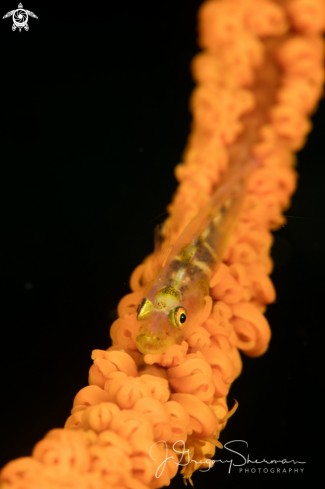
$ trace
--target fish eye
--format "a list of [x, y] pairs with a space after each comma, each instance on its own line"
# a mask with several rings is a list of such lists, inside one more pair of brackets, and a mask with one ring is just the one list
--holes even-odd
[[179, 306], [172, 309], [169, 314], [169, 320], [174, 327], [178, 329], [180, 329], [187, 319], [187, 312], [185, 308], [181, 306]]

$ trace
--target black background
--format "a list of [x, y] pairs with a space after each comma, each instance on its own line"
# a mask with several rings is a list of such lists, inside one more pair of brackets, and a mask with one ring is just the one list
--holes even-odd
[[[199, 50], [196, 43], [196, 14], [200, 0], [137, 1], [73, 3], [59, 7], [57, 3], [24, 1], [24, 6], [40, 18], [29, 20], [30, 32], [11, 32], [11, 18], [1, 20], [1, 196], [1, 384], [0, 467], [11, 459], [30, 454], [33, 445], [51, 429], [62, 426], [69, 414], [74, 396], [87, 382], [91, 351], [109, 347], [109, 326], [115, 317], [118, 300], [129, 292], [128, 281], [132, 271], [153, 248], [153, 228], [166, 217], [165, 210], [176, 187], [172, 169], [180, 160], [190, 128], [188, 101], [193, 85], [189, 69], [189, 61]], [[321, 339], [324, 323], [322, 307], [324, 271], [324, 145], [325, 109], [323, 100], [313, 118], [314, 128], [304, 149], [299, 154], [299, 188], [293, 199], [287, 225], [276, 233], [272, 255], [276, 263], [272, 277], [277, 290], [277, 302], [269, 307], [267, 313], [273, 335], [269, 350], [262, 358], [244, 358], [243, 372], [231, 389], [228, 399], [231, 407], [235, 397], [239, 402], [239, 408], [220, 437], [221, 442], [239, 439], [249, 442], [249, 450], [236, 446], [246, 457], [249, 452], [252, 459], [281, 459], [306, 461], [303, 474], [239, 474], [235, 468], [228, 474], [228, 464], [218, 464], [208, 473], [194, 475], [194, 485], [198, 488], [205, 484], [238, 489], [274, 485], [304, 487], [322, 473], [322, 464], [316, 462], [319, 452], [317, 446], [323, 422], [322, 393], [323, 349]], [[18, 0], [1, 2], [1, 16], [15, 8]], [[228, 459], [231, 454], [218, 451], [215, 458]], [[182, 486], [181, 479], [177, 477], [171, 487]]]

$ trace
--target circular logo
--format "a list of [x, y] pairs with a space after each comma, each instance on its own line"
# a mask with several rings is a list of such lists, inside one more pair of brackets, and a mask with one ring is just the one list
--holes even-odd
[[13, 21], [16, 27], [17, 27], [20, 29], [26, 26], [26, 25], [28, 21], [28, 15], [25, 9], [16, 9], [13, 15]]

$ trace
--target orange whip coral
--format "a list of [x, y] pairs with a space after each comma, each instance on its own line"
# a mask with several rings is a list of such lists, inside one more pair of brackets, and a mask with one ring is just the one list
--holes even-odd
[[[325, 27], [325, 4], [323, 0], [298, 0], [273, 2], [266, 0], [209, 0], [201, 6], [198, 17], [199, 44], [202, 50], [192, 61], [192, 72], [197, 85], [192, 94], [190, 104], [193, 117], [191, 133], [180, 164], [174, 169], [179, 186], [168, 209], [168, 216], [162, 229], [164, 239], [160, 252], [150, 255], [133, 272], [130, 282], [132, 292], [121, 300], [118, 307], [118, 317], [111, 327], [112, 348], [92, 351], [93, 364], [89, 372], [89, 385], [78, 391], [64, 429], [53, 429], [35, 446], [31, 457], [24, 457], [8, 463], [1, 471], [1, 488], [50, 488], [54, 487], [103, 488], [155, 488], [168, 485], [178, 471], [176, 448], [184, 442], [187, 450], [182, 475], [190, 481], [194, 470], [209, 468], [217, 447], [222, 447], [218, 436], [237, 406], [229, 411], [226, 400], [230, 386], [241, 372], [242, 363], [239, 350], [252, 357], [260, 356], [267, 350], [270, 339], [270, 327], [263, 314], [267, 305], [275, 301], [275, 291], [269, 276], [272, 270], [272, 261], [269, 256], [272, 239], [270, 232], [284, 224], [283, 211], [288, 208], [296, 183], [294, 152], [301, 149], [311, 128], [309, 117], [322, 93], [324, 78], [322, 33]], [[209, 282], [210, 291], [197, 324], [188, 330], [182, 343], [170, 346], [165, 353], [141, 355], [134, 340], [137, 332], [136, 308], [143, 295], [144, 288], [165, 260], [168, 251], [217, 188], [222, 175], [243, 153], [253, 156], [260, 164], [250, 175], [245, 201], [223, 256], [223, 261]], [[200, 463], [189, 463], [192, 458]]]

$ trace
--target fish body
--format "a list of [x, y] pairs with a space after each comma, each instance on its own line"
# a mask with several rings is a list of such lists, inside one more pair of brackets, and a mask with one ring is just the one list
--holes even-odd
[[248, 164], [242, 168], [233, 169], [227, 174], [207, 205], [186, 228], [171, 251], [165, 265], [152, 282], [146, 286], [142, 302], [138, 305], [137, 314], [139, 325], [136, 341], [138, 349], [144, 354], [153, 354], [164, 353], [168, 347], [182, 342], [187, 329], [196, 323], [198, 315], [204, 307], [205, 303], [204, 297], [209, 294], [209, 281], [220, 263], [231, 232], [242, 206], [246, 191], [247, 179], [253, 164]]

